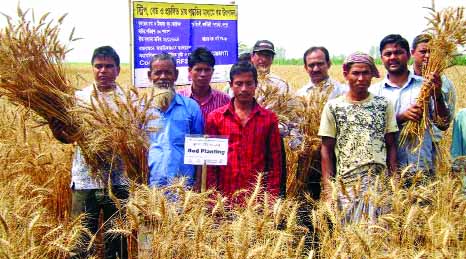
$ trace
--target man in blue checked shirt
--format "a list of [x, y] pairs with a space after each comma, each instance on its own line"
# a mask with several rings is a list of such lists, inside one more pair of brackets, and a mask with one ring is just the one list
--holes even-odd
[[[422, 108], [416, 104], [424, 79], [410, 72], [407, 65], [410, 57], [410, 51], [409, 44], [406, 39], [396, 34], [392, 34], [385, 37], [380, 44], [381, 59], [387, 71], [387, 75], [381, 82], [370, 87], [369, 89], [373, 94], [386, 97], [395, 105], [395, 110], [397, 122], [401, 130], [408, 120], [419, 122], [422, 117]], [[397, 157], [401, 169], [406, 166], [411, 166], [411, 172], [419, 171], [423, 171], [426, 176], [432, 176], [434, 173], [432, 137], [428, 129], [425, 130], [423, 142], [420, 149], [414, 153], [406, 144], [401, 146], [398, 142]], [[447, 129], [450, 118], [451, 114], [445, 101], [446, 99], [441, 90], [441, 83], [439, 75], [432, 75], [431, 78], [436, 86], [431, 93], [431, 98], [429, 108], [429, 116], [437, 128], [443, 131]]]
[[[148, 161], [150, 173], [149, 174], [148, 185], [152, 187], [169, 185], [176, 178], [181, 177], [185, 177], [187, 186], [192, 187], [199, 179], [196, 175], [196, 167], [193, 165], [188, 165], [184, 164], [184, 148], [185, 136], [188, 134], [203, 134], [204, 124], [201, 111], [197, 103], [191, 99], [180, 95], [175, 92], [175, 82], [178, 76], [178, 72], [174, 58], [170, 55], [166, 53], [154, 55], [150, 62], [150, 68], [148, 75], [149, 80], [153, 82], [156, 97], [150, 110], [154, 115], [154, 119], [150, 120], [147, 126], [150, 143]], [[194, 187], [198, 188], [198, 183]]]

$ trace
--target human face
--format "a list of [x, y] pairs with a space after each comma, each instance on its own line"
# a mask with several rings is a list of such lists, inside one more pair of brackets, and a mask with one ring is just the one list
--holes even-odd
[[321, 51], [321, 50], [317, 50], [310, 53], [306, 56], [306, 63], [304, 67], [310, 77], [312, 82], [315, 84], [317, 84], [324, 80], [325, 80], [329, 77], [328, 74], [328, 70], [330, 67], [330, 63], [326, 61], [324, 52]]
[[348, 83], [351, 93], [356, 96], [363, 96], [367, 95], [369, 86], [371, 85], [371, 81], [373, 76], [371, 68], [368, 64], [362, 63], [354, 63], [348, 71], [343, 72], [344, 76]]
[[157, 60], [152, 62], [150, 70], [148, 73], [149, 80], [152, 81], [154, 86], [160, 88], [173, 88], [178, 76], [178, 72], [175, 67], [171, 60]]
[[193, 85], [195, 87], [203, 88], [205, 87], [209, 87], [213, 73], [214, 69], [208, 64], [206, 63], [196, 63], [192, 68], [188, 68], [189, 75], [191, 76]]
[[259, 73], [268, 73], [272, 64], [274, 56], [272, 52], [266, 51], [257, 51], [252, 54], [251, 58], [251, 62], [256, 68]]
[[422, 67], [427, 64], [428, 60], [429, 60], [430, 52], [428, 45], [428, 43], [419, 43], [413, 51], [412, 49], [412, 55], [414, 63], [414, 66], [417, 68], [415, 69], [422, 72]]
[[255, 95], [256, 85], [252, 72], [244, 72], [238, 74], [234, 76], [232, 82], [230, 82], [230, 88], [232, 89], [235, 99], [236, 100], [240, 102], [252, 102]]
[[389, 74], [397, 74], [397, 75], [405, 73], [407, 70], [407, 65], [410, 55], [406, 50], [402, 48], [398, 45], [394, 43], [391, 43], [386, 45], [382, 51], [381, 56], [382, 61]]
[[120, 72], [120, 68], [116, 64], [113, 58], [109, 57], [99, 57], [95, 57], [92, 65], [93, 69], [94, 80], [99, 90], [106, 90], [113, 89], [116, 85], [115, 81]]

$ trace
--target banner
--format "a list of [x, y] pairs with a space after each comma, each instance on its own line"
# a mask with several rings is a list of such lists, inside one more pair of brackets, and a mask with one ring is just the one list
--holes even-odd
[[133, 84], [138, 87], [146, 87], [151, 85], [147, 75], [150, 60], [153, 55], [163, 52], [169, 53], [175, 58], [179, 72], [177, 84], [189, 84], [188, 71], [188, 56], [196, 47], [205, 47], [211, 51], [215, 57], [216, 63], [212, 82], [224, 82], [228, 80], [230, 66], [236, 62], [238, 53], [237, 18], [237, 5], [223, 5], [176, 3], [168, 3], [133, 1], [131, 15], [132, 47], [132, 74]]

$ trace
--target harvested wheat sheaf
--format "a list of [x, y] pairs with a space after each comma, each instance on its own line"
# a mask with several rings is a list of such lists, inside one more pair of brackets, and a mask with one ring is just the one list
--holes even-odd
[[[432, 11], [431, 16], [428, 18], [429, 26], [425, 31], [433, 37], [429, 43], [430, 55], [428, 62], [422, 69], [423, 77], [428, 78], [433, 74], [441, 75], [450, 66], [453, 59], [457, 54], [457, 47], [466, 45], [466, 20], [464, 16], [464, 7], [448, 8], [438, 12]], [[429, 79], [424, 81], [416, 103], [424, 110], [420, 122], [408, 121], [401, 131], [400, 140], [400, 144], [408, 143], [414, 153], [419, 150], [424, 139], [424, 134], [426, 130], [432, 131], [431, 126], [432, 122], [429, 117], [429, 106], [431, 99], [431, 93], [434, 87], [433, 81]], [[442, 125], [446, 123], [436, 114], [433, 119], [435, 123]]]

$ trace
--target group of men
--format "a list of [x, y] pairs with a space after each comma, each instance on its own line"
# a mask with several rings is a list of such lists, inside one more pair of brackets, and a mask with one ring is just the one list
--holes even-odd
[[[264, 173], [263, 187], [271, 194], [278, 195], [284, 183], [284, 153], [278, 120], [276, 114], [258, 104], [256, 90], [261, 87], [262, 80], [278, 88], [280, 93], [287, 93], [291, 90], [286, 82], [269, 71], [276, 51], [270, 41], [260, 40], [254, 46], [249, 60], [238, 62], [231, 67], [228, 93], [214, 89], [210, 84], [216, 60], [207, 48], [196, 48], [188, 58], [188, 71], [193, 84], [183, 89], [175, 90], [178, 72], [174, 58], [166, 53], [153, 55], [147, 76], [154, 86], [156, 98], [150, 109], [156, 118], [150, 121], [148, 127], [156, 127], [158, 131], [148, 132], [150, 145], [148, 158], [149, 170], [148, 186], [159, 187], [170, 184], [175, 178], [185, 177], [187, 186], [197, 190], [200, 188], [200, 170], [197, 166], [184, 164], [184, 137], [189, 134], [204, 134], [228, 136], [228, 161], [226, 166], [209, 166], [207, 173], [207, 186], [231, 197], [239, 190], [250, 188], [255, 183], [258, 172]], [[370, 87], [372, 78], [380, 76], [372, 58], [366, 54], [358, 52], [349, 55], [343, 65], [343, 74], [348, 84], [342, 84], [327, 74], [331, 65], [329, 53], [325, 47], [311, 47], [303, 55], [304, 67], [310, 78], [310, 82], [297, 91], [297, 95], [305, 96], [311, 91], [327, 91], [330, 99], [323, 110], [319, 134], [322, 138], [322, 180], [323, 198], [327, 199], [332, 179], [339, 175], [345, 184], [351, 185], [360, 180], [366, 187], [374, 175], [385, 172], [396, 173], [397, 169], [409, 165], [418, 165], [413, 170], [422, 170], [427, 174], [434, 174], [435, 139], [427, 129], [419, 154], [413, 154], [405, 147], [397, 144], [399, 130], [407, 120], [419, 121], [423, 111], [416, 103], [423, 80], [421, 76], [422, 68], [428, 57], [428, 37], [416, 37], [411, 51], [407, 41], [399, 35], [388, 35], [379, 43], [382, 61], [387, 71], [387, 76], [379, 83]], [[92, 232], [96, 234], [100, 210], [103, 209], [105, 221], [118, 211], [108, 195], [107, 184], [109, 180], [92, 178], [78, 147], [74, 156], [72, 170], [72, 213], [75, 217], [83, 212], [87, 214], [85, 222]], [[97, 95], [111, 103], [113, 94], [120, 95], [121, 89], [115, 82], [120, 70], [118, 54], [110, 46], [103, 46], [95, 50], [91, 60], [94, 77], [94, 84], [77, 92], [76, 97], [80, 102], [88, 103]], [[436, 87], [431, 93], [429, 115], [439, 131], [445, 130], [452, 117], [454, 96], [447, 93], [453, 89], [447, 79], [436, 75], [428, 75]], [[125, 238], [105, 238], [105, 258], [127, 258]], [[111, 168], [112, 192], [120, 199], [128, 198], [127, 181], [121, 173], [121, 167]], [[50, 120], [49, 125], [56, 138], [65, 143], [72, 143], [77, 140], [66, 134], [65, 126], [56, 120]], [[361, 207], [346, 196], [339, 196], [340, 204], [347, 207]], [[90, 253], [84, 246], [77, 250], [74, 258], [86, 258]], [[414, 60], [413, 72], [408, 69], [408, 63], [412, 53]]]

